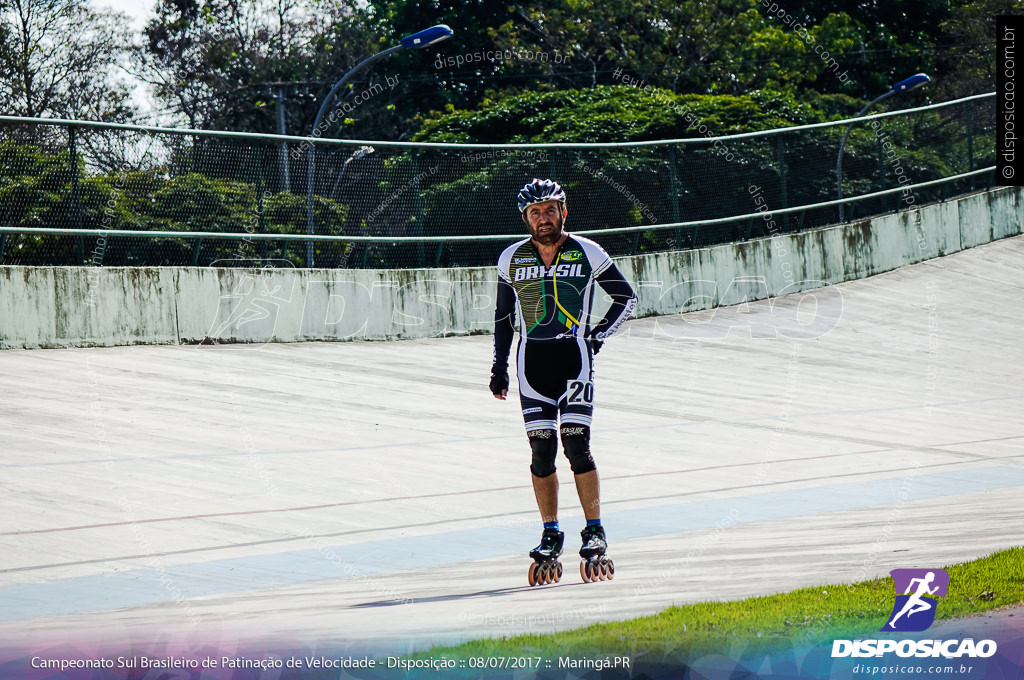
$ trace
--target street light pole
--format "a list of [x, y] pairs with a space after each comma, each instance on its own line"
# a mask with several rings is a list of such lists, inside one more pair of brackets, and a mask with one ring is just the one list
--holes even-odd
[[[400, 49], [422, 49], [451, 37], [454, 32], [446, 25], [440, 24], [402, 38], [400, 44], [384, 50], [365, 59], [350, 70], [334, 85], [324, 100], [317, 114], [310, 136], [315, 138], [320, 136], [320, 126], [321, 120], [335, 93], [341, 89], [356, 72], [374, 62]], [[312, 235], [314, 231], [313, 191], [315, 170], [315, 143], [310, 148], [308, 154], [307, 193], [307, 234]], [[313, 241], [307, 241], [306, 268], [313, 267]]]
[[[923, 73], [918, 73], [894, 85], [890, 90], [871, 101], [858, 112], [854, 118], [858, 118], [867, 110], [876, 103], [892, 95], [905, 93], [925, 85], [931, 81], [930, 77]], [[837, 193], [839, 201], [843, 198], [842, 187], [842, 158], [845, 145], [855, 120], [851, 120], [844, 133], [839, 150], [836, 163]], [[843, 204], [839, 202], [838, 206], [840, 223], [844, 221], [844, 213]]]

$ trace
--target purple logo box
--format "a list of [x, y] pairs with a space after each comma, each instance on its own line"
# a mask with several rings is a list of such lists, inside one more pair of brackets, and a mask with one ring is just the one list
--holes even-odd
[[879, 630], [884, 631], [918, 632], [925, 630], [933, 623], [937, 606], [937, 599], [947, 596], [949, 581], [949, 575], [944, 569], [895, 569], [890, 572], [893, 578], [896, 597], [892, 613], [887, 623]]

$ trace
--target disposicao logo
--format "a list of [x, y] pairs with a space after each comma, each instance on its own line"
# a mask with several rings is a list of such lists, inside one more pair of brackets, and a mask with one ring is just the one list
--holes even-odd
[[[947, 596], [950, 575], [943, 569], [896, 569], [891, 572], [897, 594], [892, 612], [880, 632], [919, 632], [928, 629], [934, 621], [938, 599]], [[958, 657], [985, 658], [993, 656], [997, 650], [997, 644], [991, 640], [982, 640], [976, 643], [972, 638], [961, 640], [897, 640], [885, 639], [834, 640], [831, 657], [880, 657], [887, 653], [895, 653], [901, 657], [935, 657], [954, 658]]]
[[885, 631], [914, 632], [923, 631], [930, 627], [934, 620], [938, 598], [945, 598], [949, 584], [949, 574], [943, 569], [895, 569], [890, 572], [893, 578], [896, 592], [901, 594], [896, 596], [892, 614], [889, 620], [880, 630]]

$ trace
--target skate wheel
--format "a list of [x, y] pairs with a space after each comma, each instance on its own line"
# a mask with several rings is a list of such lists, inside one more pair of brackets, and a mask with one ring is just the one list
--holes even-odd
[[552, 578], [551, 567], [550, 562], [546, 562], [541, 564], [540, 569], [540, 583], [545, 585], [551, 583]]
[[530, 565], [528, 572], [528, 581], [530, 586], [532, 587], [537, 585], [539, 581], [539, 574], [538, 574], [540, 565], [535, 562]]
[[608, 580], [612, 580], [614, 573], [614, 563], [609, 559], [602, 557], [589, 560], [585, 560], [580, 563], [580, 571], [582, 579], [585, 583]]
[[554, 582], [559, 582], [563, 574], [563, 567], [561, 562], [557, 562], [554, 577]]

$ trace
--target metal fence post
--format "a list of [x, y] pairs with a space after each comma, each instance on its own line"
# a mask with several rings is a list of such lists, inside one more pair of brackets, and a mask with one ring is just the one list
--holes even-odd
[[[671, 218], [673, 223], [680, 223], [679, 198], [680, 184], [678, 174], [676, 150], [675, 146], [671, 146], [669, 152], [670, 188], [670, 202]], [[681, 248], [681, 231], [678, 229], [674, 229], [673, 248], [677, 250]]]
[[[413, 199], [413, 207], [412, 212], [415, 216], [416, 224], [414, 231], [416, 235], [421, 237], [425, 234], [423, 224], [425, 213], [422, 198], [421, 184], [420, 179], [420, 159], [418, 153], [413, 153], [414, 190]], [[417, 266], [422, 269], [425, 265], [425, 252], [424, 243], [421, 241], [417, 243]]]
[[[72, 177], [72, 215], [74, 228], [82, 229], [82, 215], [77, 156], [76, 130], [74, 126], [69, 126], [69, 146]], [[85, 264], [86, 260], [85, 255], [84, 240], [83, 236], [76, 236], [76, 249], [79, 265]]]
[[[281, 141], [279, 149], [279, 161], [280, 183], [279, 190], [283, 192], [291, 190], [291, 184], [289, 162], [289, 149], [287, 141]], [[283, 137], [286, 133], [285, 122], [284, 95], [282, 88], [278, 88], [276, 98], [277, 122], [277, 133]]]
[[[254, 151], [256, 152], [258, 173], [257, 180], [257, 227], [260, 233], [266, 233], [265, 204], [264, 196], [266, 192], [265, 165], [267, 160], [266, 155], [266, 146], [260, 145]], [[266, 253], [267, 241], [260, 241], [260, 257], [264, 258]]]
[[[786, 147], [783, 134], [776, 135], [775, 162], [778, 169], [780, 186], [780, 202], [782, 209], [788, 208], [788, 194], [786, 156]], [[783, 231], [789, 232], [790, 221], [788, 213], [783, 214]]]
[[[968, 171], [972, 173], [974, 169], [973, 158], [973, 126], [972, 124], [973, 118], [968, 107], [964, 107], [968, 109], [966, 112], [966, 129], [967, 143], [968, 165]], [[973, 176], [970, 181], [970, 190], [975, 191], [975, 184]]]
[[[314, 231], [314, 190], [315, 158], [316, 148], [315, 143], [311, 143], [307, 151], [307, 234], [312, 235]], [[305, 268], [313, 268], [314, 248], [313, 241], [306, 241], [306, 257]]]

